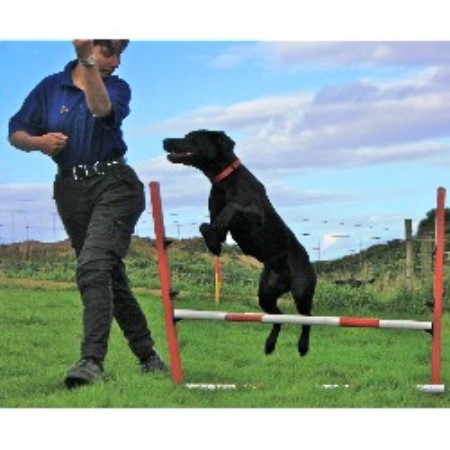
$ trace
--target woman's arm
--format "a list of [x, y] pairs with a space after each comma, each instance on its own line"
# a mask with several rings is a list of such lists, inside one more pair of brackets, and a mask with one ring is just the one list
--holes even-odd
[[24, 131], [15, 131], [9, 138], [10, 143], [17, 148], [28, 152], [33, 151], [40, 151], [45, 154], [51, 156], [55, 155], [65, 148], [67, 140], [67, 136], [59, 132], [47, 133], [41, 136], [33, 136]]
[[[91, 66], [86, 66], [82, 64], [78, 64], [77, 68], [79, 75], [81, 78], [83, 88], [88, 107], [92, 114], [96, 117], [106, 117], [111, 113], [112, 109], [111, 101], [98, 69], [95, 64]], [[88, 59], [93, 53], [93, 40], [74, 40], [73, 44], [75, 48], [78, 59], [81, 61]]]

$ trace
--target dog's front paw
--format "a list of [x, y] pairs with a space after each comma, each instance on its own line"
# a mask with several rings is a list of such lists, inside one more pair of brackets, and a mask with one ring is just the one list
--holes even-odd
[[199, 229], [202, 235], [206, 245], [210, 252], [219, 257], [221, 253], [221, 242], [217, 234], [211, 225], [206, 223], [202, 223]]

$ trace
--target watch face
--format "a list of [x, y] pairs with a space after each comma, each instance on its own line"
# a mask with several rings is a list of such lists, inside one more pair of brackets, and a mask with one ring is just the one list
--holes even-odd
[[96, 61], [95, 57], [92, 55], [90, 56], [84, 60], [81, 60], [81, 64], [86, 67], [91, 67], [95, 65]]

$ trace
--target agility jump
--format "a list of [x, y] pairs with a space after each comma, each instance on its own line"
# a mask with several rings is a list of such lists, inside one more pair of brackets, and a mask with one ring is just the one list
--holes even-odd
[[176, 327], [176, 322], [180, 320], [211, 320], [235, 322], [273, 323], [301, 325], [315, 325], [341, 327], [353, 327], [416, 330], [423, 330], [432, 333], [431, 358], [431, 383], [416, 386], [424, 392], [435, 393], [444, 393], [445, 387], [441, 382], [441, 350], [443, 286], [443, 275], [445, 243], [445, 188], [440, 187], [437, 191], [434, 286], [433, 290], [434, 304], [432, 321], [398, 320], [388, 320], [366, 317], [334, 317], [326, 316], [278, 315], [259, 313], [244, 313], [174, 309], [172, 301], [173, 292], [171, 288], [171, 280], [167, 248], [170, 243], [165, 236], [160, 187], [158, 182], [149, 182], [158, 258], [158, 265], [161, 287], [161, 292], [164, 308], [166, 329], [171, 367], [171, 374], [173, 382], [178, 384], [183, 382], [183, 374]]

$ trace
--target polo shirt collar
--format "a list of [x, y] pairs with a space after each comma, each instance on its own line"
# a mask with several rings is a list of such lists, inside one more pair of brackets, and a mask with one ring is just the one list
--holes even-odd
[[75, 67], [78, 62], [76, 59], [71, 61], [67, 64], [66, 65], [62, 74], [62, 84], [65, 85], [71, 86], [73, 87], [74, 85], [72, 77], [72, 71]]

